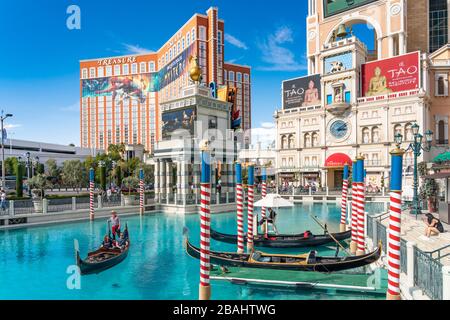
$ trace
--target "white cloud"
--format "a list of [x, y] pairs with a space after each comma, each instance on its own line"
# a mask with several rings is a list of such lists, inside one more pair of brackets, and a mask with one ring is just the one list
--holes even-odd
[[260, 143], [262, 148], [266, 148], [270, 146], [275, 142], [276, 136], [276, 128], [274, 123], [265, 122], [260, 124], [260, 127], [252, 128], [251, 130], [252, 144], [256, 146], [259, 142]]
[[146, 54], [154, 52], [154, 51], [142, 47], [138, 45], [124, 43], [122, 44], [123, 46], [126, 54]]
[[262, 54], [262, 61], [267, 64], [258, 68], [259, 69], [265, 71], [298, 71], [307, 70], [306, 66], [296, 61], [295, 54], [289, 49], [285, 47], [285, 45], [294, 42], [293, 33], [292, 29], [286, 26], [278, 28], [274, 33], [268, 35], [266, 39], [258, 44]]
[[8, 130], [21, 127], [23, 126], [20, 124], [6, 124], [5, 123], [4, 128]]
[[224, 37], [224, 40], [230, 44], [236, 47], [241, 49], [248, 50], [248, 46], [242, 41], [231, 35], [226, 33]]
[[80, 110], [80, 105], [79, 101], [77, 101], [71, 105], [60, 108], [60, 111], [67, 112], [79, 112]]

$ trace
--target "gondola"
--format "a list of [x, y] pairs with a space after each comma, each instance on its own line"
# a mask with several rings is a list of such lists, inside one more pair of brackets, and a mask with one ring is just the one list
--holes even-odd
[[[210, 251], [210, 264], [222, 266], [250, 268], [271, 269], [293, 271], [303, 271], [328, 273], [352, 269], [369, 265], [377, 261], [381, 255], [382, 250], [381, 243], [374, 252], [360, 256], [336, 257], [325, 257], [317, 256], [317, 251], [312, 251], [308, 254], [294, 255], [266, 254], [261, 252], [255, 251], [249, 254], [244, 254]], [[189, 241], [187, 233], [185, 231], [185, 246], [187, 254], [196, 259], [200, 259], [200, 249], [192, 245]]]
[[[338, 241], [342, 241], [351, 238], [351, 230], [345, 232], [332, 234], [315, 235], [313, 234], [306, 238], [304, 234], [282, 235], [269, 235], [266, 239], [264, 235], [254, 235], [254, 246], [257, 247], [282, 248], [294, 248], [311, 247], [325, 245], [330, 243], [334, 243], [332, 236]], [[211, 229], [211, 238], [218, 241], [226, 243], [235, 244], [237, 243], [237, 235], [224, 234]], [[246, 242], [246, 236], [244, 240]]]
[[80, 269], [81, 275], [97, 274], [109, 269], [122, 262], [128, 255], [130, 244], [129, 236], [128, 231], [128, 227], [126, 226], [124, 233], [128, 240], [128, 245], [122, 250], [118, 248], [110, 249], [100, 248], [97, 250], [89, 253], [87, 259], [81, 260], [78, 245], [78, 243], [75, 239], [75, 256], [77, 265]]

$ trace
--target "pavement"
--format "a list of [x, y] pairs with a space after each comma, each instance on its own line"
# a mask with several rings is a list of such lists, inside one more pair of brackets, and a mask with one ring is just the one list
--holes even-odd
[[[450, 245], [450, 225], [443, 223], [445, 232], [437, 236], [433, 236], [430, 238], [425, 237], [425, 223], [422, 221], [423, 215], [418, 216], [417, 221], [415, 216], [410, 214], [407, 210], [402, 213], [402, 232], [401, 237], [407, 241], [414, 242], [421, 251], [428, 252], [432, 252], [446, 246]], [[440, 260], [441, 263], [446, 266], [450, 266], [450, 255]], [[441, 255], [450, 254], [450, 248], [441, 251]], [[385, 219], [382, 223], [388, 227], [389, 219]], [[437, 254], [433, 254], [433, 258], [438, 258]]]

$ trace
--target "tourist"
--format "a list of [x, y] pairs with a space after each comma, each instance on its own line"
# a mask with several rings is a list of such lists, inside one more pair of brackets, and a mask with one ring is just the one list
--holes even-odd
[[112, 195], [112, 191], [111, 188], [108, 188], [106, 194], [108, 203], [109, 201], [110, 203]]
[[216, 186], [216, 190], [218, 194], [221, 194], [221, 188], [222, 188], [221, 184], [221, 182], [222, 184], [221, 179], [219, 179]]
[[111, 238], [107, 235], [105, 235], [101, 247], [107, 249], [111, 249], [113, 248], [113, 244]]
[[111, 218], [109, 219], [110, 223], [111, 221], [113, 238], [115, 241], [116, 237], [116, 233], [119, 234], [120, 234], [120, 220], [116, 212], [114, 211], [111, 212]]
[[4, 211], [6, 210], [6, 192], [2, 189], [1, 188], [0, 195], [0, 200], [1, 210]]
[[426, 223], [425, 235], [428, 239], [432, 236], [438, 236], [439, 234], [444, 232], [444, 229], [442, 224], [440, 220], [436, 218], [430, 213], [429, 213], [425, 215], [424, 220], [425, 225]]
[[116, 247], [122, 250], [126, 249], [125, 248], [128, 244], [128, 240], [124, 233], [122, 233], [124, 232], [120, 233], [120, 236], [116, 243]]

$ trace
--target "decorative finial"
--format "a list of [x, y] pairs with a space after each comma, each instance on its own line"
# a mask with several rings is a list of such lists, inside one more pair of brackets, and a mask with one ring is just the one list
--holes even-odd
[[197, 56], [190, 56], [189, 60], [190, 66], [189, 73], [191, 80], [195, 82], [195, 83], [199, 83], [201, 80], [202, 71], [200, 67], [199, 68], [198, 60]]
[[205, 139], [201, 141], [199, 145], [200, 150], [203, 151], [208, 151], [209, 149], [209, 141]]

